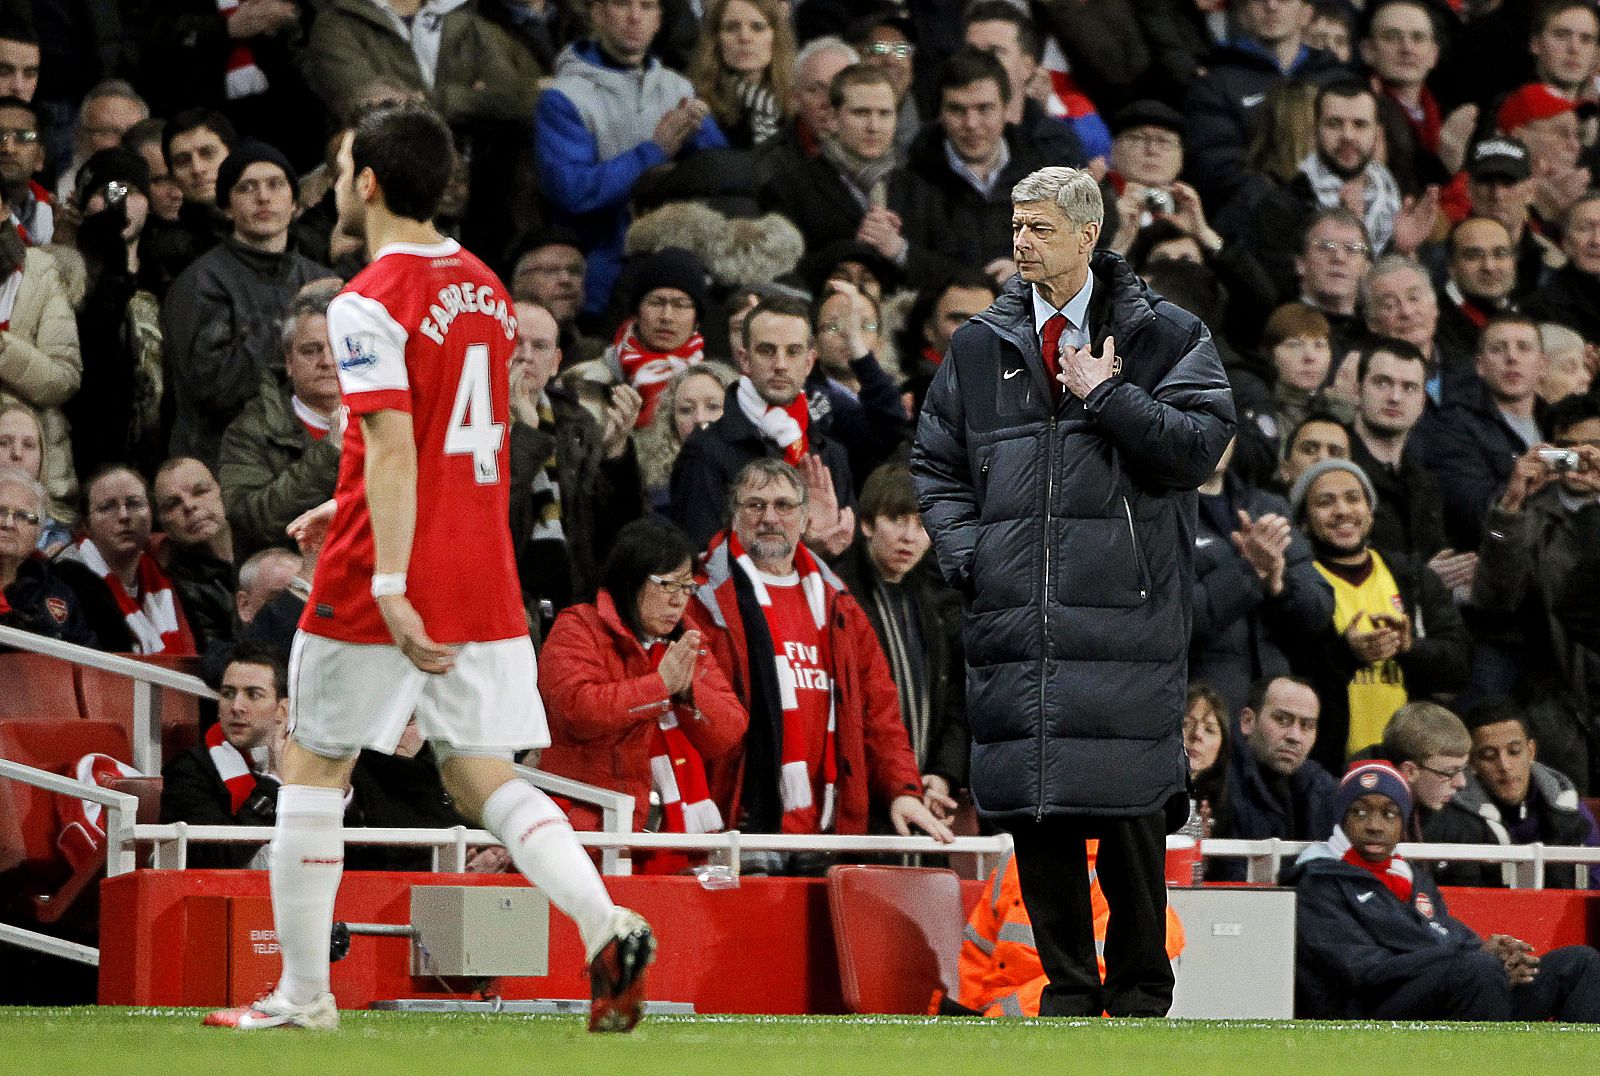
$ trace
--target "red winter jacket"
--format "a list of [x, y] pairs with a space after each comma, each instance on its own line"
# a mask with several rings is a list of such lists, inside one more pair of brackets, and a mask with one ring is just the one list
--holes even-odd
[[[635, 796], [633, 829], [643, 831], [648, 817], [651, 782], [651, 731], [669, 698], [665, 685], [638, 640], [622, 622], [609, 592], [601, 589], [595, 602], [569, 607], [558, 616], [539, 655], [539, 687], [547, 712], [553, 744], [541, 754], [539, 765], [545, 771]], [[749, 719], [718, 663], [709, 656], [700, 659], [704, 673], [694, 684], [694, 701], [702, 720], [681, 720], [681, 728], [706, 762], [709, 776], [737, 757]], [[575, 803], [568, 814], [575, 829], [598, 830], [602, 822], [597, 808]]]
[[[870, 800], [885, 808], [899, 795], [922, 796], [921, 774], [899, 709], [898, 694], [887, 661], [865, 613], [837, 576], [817, 559], [827, 587], [827, 627], [836, 700], [838, 772], [835, 834], [866, 834]], [[739, 570], [729, 554], [727, 542], [716, 542], [704, 565], [708, 580], [699, 589], [695, 609], [717, 629], [706, 633], [709, 645], [746, 708], [758, 705], [750, 678], [749, 646], [739, 611], [734, 572]], [[738, 824], [744, 759], [741, 751], [728, 766], [708, 765], [712, 775], [711, 791], [731, 829]], [[750, 721], [772, 721], [773, 716], [751, 712]]]

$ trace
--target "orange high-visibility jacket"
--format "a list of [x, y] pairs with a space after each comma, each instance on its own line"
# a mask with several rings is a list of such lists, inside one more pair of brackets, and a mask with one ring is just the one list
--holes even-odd
[[[975, 908], [967, 924], [959, 965], [960, 973], [959, 1004], [982, 1013], [987, 1016], [1038, 1016], [1042, 991], [1048, 983], [1035, 947], [1031, 922], [1023, 902], [1019, 878], [1013, 856], [1009, 856], [988, 878], [985, 896]], [[1104, 949], [1109, 909], [1096, 875], [1098, 841], [1086, 841], [1096, 948], [1101, 978], [1105, 976]], [[1170, 959], [1181, 954], [1185, 941], [1182, 925], [1174, 909], [1167, 907], [1166, 951]]]

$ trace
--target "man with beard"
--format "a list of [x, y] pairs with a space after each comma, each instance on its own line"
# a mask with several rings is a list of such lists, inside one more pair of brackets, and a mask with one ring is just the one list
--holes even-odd
[[1377, 158], [1381, 130], [1378, 101], [1372, 88], [1348, 79], [1319, 89], [1314, 106], [1315, 145], [1292, 182], [1267, 194], [1255, 206], [1243, 235], [1269, 270], [1286, 270], [1294, 252], [1293, 245], [1314, 210], [1342, 206], [1358, 213], [1371, 250], [1412, 254], [1427, 239], [1439, 203], [1436, 190], [1419, 199], [1403, 199], [1392, 172]]
[[1346, 758], [1379, 742], [1392, 714], [1408, 701], [1464, 688], [1470, 671], [1470, 638], [1444, 584], [1416, 557], [1370, 548], [1376, 493], [1364, 472], [1348, 460], [1327, 458], [1304, 471], [1290, 491], [1291, 509], [1312, 543], [1317, 569], [1335, 590], [1335, 614], [1322, 631], [1289, 650], [1291, 668], [1309, 680], [1322, 702], [1321, 732], [1313, 754], [1328, 770], [1343, 770]]
[[168, 538], [166, 567], [195, 634], [197, 650], [203, 654], [209, 645], [232, 636], [235, 606], [232, 534], [223, 504], [221, 488], [210, 470], [197, 459], [181, 457], [168, 460], [157, 471], [153, 487], [157, 521]]

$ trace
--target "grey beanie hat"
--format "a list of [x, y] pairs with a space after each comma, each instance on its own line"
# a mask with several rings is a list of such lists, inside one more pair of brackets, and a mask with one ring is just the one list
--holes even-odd
[[1369, 507], [1376, 508], [1377, 498], [1373, 483], [1360, 466], [1350, 460], [1342, 458], [1326, 458], [1308, 467], [1294, 482], [1289, 493], [1289, 499], [1293, 517], [1299, 520], [1305, 500], [1313, 483], [1322, 476], [1333, 471], [1345, 471], [1357, 477], [1365, 492]]

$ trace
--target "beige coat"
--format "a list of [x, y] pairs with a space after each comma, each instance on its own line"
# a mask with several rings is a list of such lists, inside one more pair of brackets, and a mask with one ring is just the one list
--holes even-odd
[[74, 314], [53, 259], [44, 251], [29, 248], [25, 256], [22, 281], [7, 329], [0, 333], [0, 404], [17, 398], [41, 411], [44, 439], [44, 483], [51, 499], [51, 515], [64, 522], [76, 521], [77, 484], [68, 427], [61, 406], [78, 391], [83, 370]]

